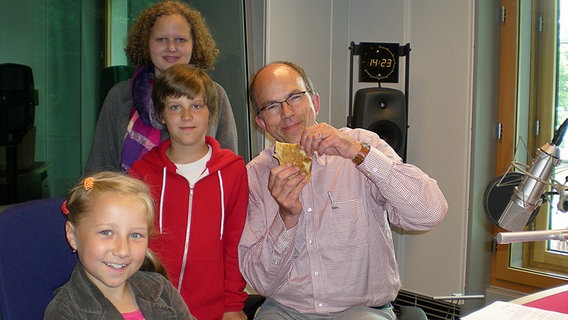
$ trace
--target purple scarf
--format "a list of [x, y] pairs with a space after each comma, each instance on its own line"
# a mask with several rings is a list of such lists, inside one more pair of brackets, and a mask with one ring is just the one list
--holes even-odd
[[140, 66], [135, 72], [130, 81], [133, 106], [130, 113], [130, 119], [125, 136], [121, 156], [121, 166], [124, 170], [128, 170], [136, 160], [140, 159], [142, 155], [161, 143], [161, 130], [163, 130], [163, 125], [158, 122], [156, 118], [152, 101], [152, 91], [155, 77], [153, 67], [149, 66]]

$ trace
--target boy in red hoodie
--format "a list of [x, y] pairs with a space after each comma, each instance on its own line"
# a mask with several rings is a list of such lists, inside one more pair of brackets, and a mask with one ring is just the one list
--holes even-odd
[[157, 205], [155, 225], [160, 234], [150, 241], [149, 247], [159, 256], [167, 271], [170, 280], [179, 291], [196, 319], [247, 319], [242, 310], [247, 295], [244, 291], [245, 282], [239, 270], [237, 248], [244, 225], [248, 200], [248, 180], [243, 158], [226, 149], [222, 149], [215, 139], [206, 135], [209, 124], [215, 120], [217, 113], [217, 98], [215, 85], [204, 70], [187, 64], [172, 65], [156, 79], [153, 94], [156, 117], [166, 127], [170, 137], [133, 164], [129, 174], [147, 182]]

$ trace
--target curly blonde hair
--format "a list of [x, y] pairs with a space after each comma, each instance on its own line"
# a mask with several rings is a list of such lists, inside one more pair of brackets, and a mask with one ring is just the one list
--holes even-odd
[[154, 25], [157, 17], [178, 14], [184, 17], [190, 26], [193, 43], [192, 56], [189, 63], [200, 67], [206, 69], [212, 70], [219, 51], [202, 14], [197, 10], [182, 2], [169, 0], [160, 2], [142, 11], [130, 29], [128, 34], [127, 45], [125, 49], [126, 54], [131, 63], [137, 67], [148, 64], [152, 64], [148, 45], [150, 37], [151, 29]]

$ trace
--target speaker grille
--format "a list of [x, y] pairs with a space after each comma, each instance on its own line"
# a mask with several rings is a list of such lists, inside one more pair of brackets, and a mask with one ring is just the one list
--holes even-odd
[[354, 100], [353, 127], [367, 129], [376, 133], [392, 147], [403, 160], [406, 160], [407, 119], [406, 108], [406, 102], [404, 94], [398, 90], [390, 88], [365, 88], [357, 91]]

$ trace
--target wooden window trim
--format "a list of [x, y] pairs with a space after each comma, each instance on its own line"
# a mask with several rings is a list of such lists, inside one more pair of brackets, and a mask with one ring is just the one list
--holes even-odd
[[[515, 128], [517, 97], [516, 89], [517, 85], [517, 67], [518, 61], [517, 57], [518, 45], [518, 1], [512, 0], [501, 0], [501, 5], [507, 10], [506, 19], [501, 26], [500, 34], [501, 38], [500, 61], [499, 109], [498, 116], [501, 127], [501, 138], [497, 143], [497, 152], [496, 175], [503, 175], [509, 167], [514, 156], [514, 147], [516, 143], [516, 133]], [[522, 292], [530, 293], [567, 283], [567, 281], [559, 277], [544, 275], [524, 269], [510, 268], [510, 245], [496, 245], [492, 259], [491, 285]], [[495, 226], [494, 235], [505, 230]]]

